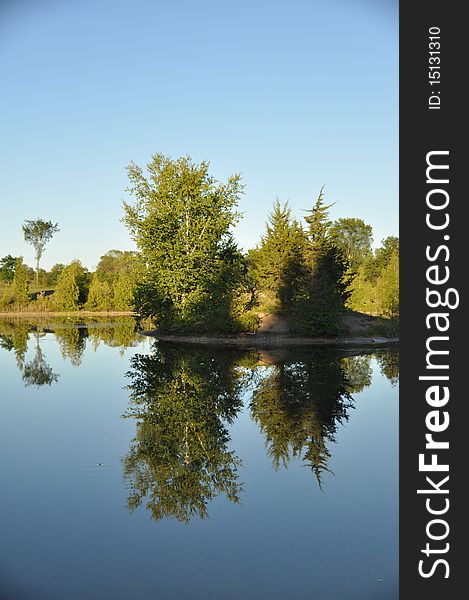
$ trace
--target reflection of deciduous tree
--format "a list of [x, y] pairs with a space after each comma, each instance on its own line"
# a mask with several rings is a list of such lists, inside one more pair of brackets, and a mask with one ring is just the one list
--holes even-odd
[[348, 419], [348, 412], [353, 403], [347, 384], [347, 379], [338, 355], [322, 350], [321, 354], [303, 351], [299, 360], [291, 359], [282, 361], [269, 367], [265, 376], [260, 379], [252, 397], [250, 409], [253, 418], [259, 425], [266, 439], [266, 446], [276, 468], [289, 462], [291, 458], [301, 457], [311, 468], [321, 486], [321, 474], [328, 469], [327, 464], [330, 455], [326, 442], [334, 442], [337, 425]]
[[241, 489], [237, 472], [240, 461], [228, 447], [230, 436], [225, 425], [232, 422], [241, 406], [240, 394], [243, 376], [231, 356], [216, 354], [210, 351], [189, 349], [159, 343], [151, 356], [137, 355], [132, 359], [132, 369], [128, 374], [131, 380], [130, 386], [131, 407], [126, 416], [138, 419], [137, 432], [128, 454], [123, 460], [125, 478], [131, 490], [127, 505], [133, 511], [147, 498], [146, 505], [155, 520], [172, 516], [186, 523], [194, 515], [204, 518], [207, 514], [207, 502], [222, 493], [231, 501], [238, 502]]
[[360, 392], [365, 388], [371, 385], [372, 379], [371, 355], [365, 355], [347, 356], [342, 361], [342, 366], [345, 372], [348, 383], [347, 388], [350, 393], [356, 393]]
[[393, 386], [397, 384], [399, 380], [399, 350], [396, 348], [391, 348], [384, 352], [376, 355], [377, 360], [380, 368], [381, 373], [388, 379]]
[[[26, 386], [34, 385], [38, 387], [45, 385], [50, 385], [58, 380], [58, 376], [46, 362], [40, 344], [41, 333], [38, 329], [27, 322], [22, 321], [14, 322], [0, 320], [0, 347], [9, 351], [13, 350], [15, 354], [17, 365], [22, 374], [23, 380]], [[35, 349], [35, 357], [31, 360], [25, 363], [25, 358], [28, 348], [28, 343], [31, 332], [34, 332], [36, 342]]]
[[88, 334], [92, 342], [93, 347], [96, 351], [101, 342], [109, 346], [118, 347], [123, 355], [126, 348], [135, 346], [139, 340], [139, 336], [136, 330], [136, 321], [132, 318], [123, 318], [109, 326], [105, 323], [100, 325], [99, 321], [96, 326], [88, 328]]
[[57, 381], [59, 375], [53, 371], [53, 370], [46, 362], [40, 346], [40, 336], [39, 332], [35, 332], [36, 341], [35, 354], [34, 358], [30, 361], [24, 364], [22, 377], [26, 386], [34, 385], [38, 387], [45, 385], [51, 385], [52, 383]]

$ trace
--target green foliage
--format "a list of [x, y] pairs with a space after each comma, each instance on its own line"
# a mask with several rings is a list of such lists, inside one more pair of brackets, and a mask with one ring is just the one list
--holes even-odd
[[321, 190], [315, 204], [306, 217], [307, 231], [293, 218], [287, 203], [283, 207], [277, 199], [266, 226], [266, 233], [262, 236], [260, 246], [250, 253], [251, 269], [260, 289], [261, 305], [264, 311], [277, 313], [287, 318], [291, 331], [307, 336], [322, 335], [336, 335], [341, 332], [340, 317], [349, 294], [350, 276], [348, 270], [348, 264], [341, 249], [334, 244], [334, 239], [330, 234], [331, 223], [328, 217], [329, 206], [325, 205], [323, 190]]
[[335, 244], [334, 239], [331, 235], [331, 222], [328, 217], [328, 210], [332, 205], [325, 206], [322, 188], [313, 208], [305, 219], [309, 226], [308, 236], [309, 242], [307, 256], [311, 271], [310, 284], [303, 299], [293, 311], [293, 329], [297, 332], [302, 332], [308, 335], [336, 335], [342, 333], [340, 318], [349, 295], [350, 276], [349, 265], [341, 249]]
[[9, 254], [0, 259], [0, 281], [11, 283], [14, 277], [16, 265], [18, 258], [14, 257]]
[[320, 237], [312, 249], [311, 271], [310, 280], [303, 296], [292, 306], [291, 325], [292, 331], [312, 336], [325, 335], [337, 335], [342, 333], [343, 329], [340, 319], [349, 294], [350, 277], [347, 264], [341, 252], [327, 240], [321, 241]]
[[310, 242], [314, 245], [322, 245], [328, 237], [330, 228], [332, 223], [329, 219], [329, 210], [334, 204], [326, 205], [324, 203], [324, 195], [323, 188], [321, 188], [320, 192], [312, 209], [306, 210], [309, 214], [304, 218], [308, 226], [308, 235]]
[[14, 277], [12, 282], [11, 291], [14, 303], [17, 310], [21, 309], [28, 305], [29, 301], [29, 287], [26, 266], [24, 265], [22, 257], [19, 257], [16, 261]]
[[333, 242], [343, 253], [351, 268], [354, 272], [368, 259], [372, 256], [371, 244], [373, 239], [371, 226], [366, 224], [362, 219], [354, 218], [340, 218], [331, 225], [330, 232], [330, 236]]
[[122, 311], [128, 311], [133, 309], [134, 295], [136, 283], [136, 279], [135, 274], [123, 271], [121, 271], [118, 276], [114, 284], [113, 289], [114, 296], [113, 299], [113, 306], [115, 310]]
[[101, 281], [97, 273], [95, 273], [92, 278], [85, 308], [89, 310], [111, 310], [113, 306], [113, 294], [111, 286], [107, 281]]
[[261, 238], [261, 245], [250, 253], [251, 266], [254, 277], [263, 294], [264, 298], [270, 299], [270, 306], [264, 302], [264, 307], [269, 311], [285, 313], [294, 301], [307, 276], [307, 268], [305, 259], [306, 237], [301, 225], [291, 217], [291, 211], [287, 202], [282, 206], [279, 200], [275, 201], [273, 210], [266, 225], [266, 232]]
[[54, 297], [54, 302], [57, 308], [67, 311], [71, 311], [78, 310], [84, 303], [88, 295], [89, 283], [89, 274], [79, 261], [75, 260], [63, 270], [59, 277]]
[[46, 245], [51, 239], [55, 233], [59, 231], [58, 227], [58, 223], [53, 224], [52, 221], [45, 221], [39, 218], [35, 220], [26, 220], [22, 227], [25, 241], [33, 246], [35, 251], [36, 267], [36, 284], [38, 283], [39, 271], [39, 263], [44, 251]]
[[65, 265], [61, 263], [56, 263], [46, 275], [46, 279], [47, 285], [52, 286], [52, 287], [56, 285], [60, 276], [60, 275], [65, 268]]
[[395, 319], [399, 316], [399, 239], [394, 237], [389, 237], [382, 241], [382, 247], [378, 248], [373, 257], [360, 266], [353, 282], [350, 287], [351, 292], [348, 306], [354, 310]]
[[399, 256], [397, 250], [393, 250], [388, 263], [384, 269], [377, 282], [377, 290], [381, 305], [381, 314], [392, 318], [399, 315]]
[[124, 220], [139, 248], [146, 268], [143, 279], [137, 286], [134, 299], [135, 309], [144, 317], [151, 316], [160, 328], [179, 331], [207, 331], [228, 330], [235, 327], [232, 311], [233, 298], [242, 282], [244, 272], [242, 255], [234, 243], [230, 228], [240, 219], [236, 208], [242, 189], [240, 175], [234, 175], [222, 184], [208, 174], [209, 163], [194, 164], [188, 156], [174, 160], [157, 153], [147, 167], [147, 176], [135, 163], [129, 166], [128, 173], [131, 184], [129, 190], [136, 202], [132, 205], [124, 203], [125, 215]]

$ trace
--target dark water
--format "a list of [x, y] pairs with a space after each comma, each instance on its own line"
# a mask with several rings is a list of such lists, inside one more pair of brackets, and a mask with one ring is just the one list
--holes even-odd
[[241, 351], [172, 345], [137, 336], [130, 320], [111, 327], [98, 321], [86, 327], [70, 320], [33, 323], [0, 321], [1, 414], [0, 435], [0, 599], [26, 600], [269, 599], [358, 600], [397, 598], [398, 450], [397, 352], [364, 353], [318, 350]]

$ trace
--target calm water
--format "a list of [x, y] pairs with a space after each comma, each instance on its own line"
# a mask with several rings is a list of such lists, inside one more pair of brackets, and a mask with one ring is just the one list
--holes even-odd
[[95, 322], [87, 327], [71, 320], [36, 323], [0, 321], [0, 367], [1, 371], [0, 474], [0, 599], [5, 600], [156, 600], [257, 600], [270, 599], [357, 600], [397, 598], [398, 464], [397, 353], [388, 351], [372, 354], [321, 350], [243, 352], [172, 345], [136, 336], [131, 321], [113, 325]]

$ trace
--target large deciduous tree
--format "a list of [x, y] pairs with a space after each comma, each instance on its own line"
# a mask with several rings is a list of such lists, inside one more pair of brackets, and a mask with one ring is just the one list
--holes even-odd
[[331, 225], [330, 234], [336, 246], [342, 250], [353, 271], [356, 272], [361, 264], [372, 256], [372, 251], [371, 247], [373, 239], [372, 231], [372, 227], [366, 224], [362, 219], [354, 218], [340, 218]]
[[45, 221], [39, 218], [34, 220], [26, 220], [22, 227], [25, 241], [33, 246], [35, 252], [36, 270], [36, 284], [38, 284], [39, 276], [39, 264], [46, 245], [51, 239], [55, 233], [59, 231], [58, 227], [58, 223], [52, 223], [52, 221]]
[[134, 305], [139, 314], [153, 318], [159, 327], [170, 330], [203, 331], [227, 329], [233, 326], [232, 305], [244, 273], [242, 256], [233, 240], [231, 228], [240, 218], [237, 206], [242, 190], [240, 175], [233, 175], [224, 183], [216, 181], [209, 173], [209, 162], [195, 164], [188, 156], [173, 160], [160, 154], [154, 154], [146, 172], [133, 163], [127, 168], [131, 186], [128, 190], [135, 200], [134, 204], [124, 203], [124, 219], [141, 253], [145, 271], [135, 293]]

